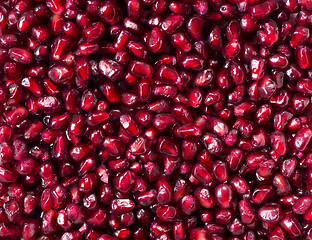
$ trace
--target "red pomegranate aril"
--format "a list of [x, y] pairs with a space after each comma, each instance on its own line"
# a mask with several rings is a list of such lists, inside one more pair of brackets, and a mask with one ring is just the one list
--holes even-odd
[[279, 69], [287, 69], [289, 67], [289, 63], [288, 60], [285, 55], [281, 53], [278, 53], [272, 56], [268, 59], [268, 64], [272, 67]]
[[205, 208], [211, 208], [215, 206], [216, 202], [216, 200], [212, 193], [209, 189], [203, 188], [197, 188], [194, 193], [195, 196], [198, 200], [201, 206]]
[[309, 29], [303, 26], [298, 26], [292, 31], [290, 41], [289, 43], [291, 47], [295, 48], [300, 45], [303, 45], [309, 38], [310, 34]]
[[165, 83], [170, 84], [176, 84], [180, 83], [181, 79], [177, 71], [174, 67], [171, 66], [166, 64], [161, 64], [157, 70], [156, 75], [159, 79]]
[[182, 25], [184, 20], [183, 17], [177, 14], [170, 14], [172, 15], [168, 15], [168, 17], [164, 19], [161, 25], [162, 30], [166, 33], [168, 34], [172, 34], [174, 32]]
[[22, 64], [30, 64], [32, 62], [33, 58], [32, 53], [26, 48], [16, 47], [14, 48], [10, 48], [10, 50], [8, 52], [10, 58], [15, 61]]
[[230, 222], [227, 226], [228, 229], [231, 233], [232, 234], [236, 236], [236, 235], [240, 235], [244, 232], [245, 228], [245, 225], [243, 224], [242, 223], [238, 218], [236, 218]]
[[286, 215], [285, 217], [281, 219], [280, 224], [281, 227], [288, 233], [290, 237], [297, 237], [301, 235], [302, 233], [302, 227], [298, 221], [295, 217]]
[[73, 146], [73, 147], [69, 149], [69, 153], [71, 157], [74, 161], [81, 161], [83, 158], [94, 154], [95, 150], [94, 146], [87, 143], [83, 143], [85, 144], [77, 144]]
[[68, 84], [68, 83], [71, 79], [73, 76], [73, 71], [71, 67], [62, 65], [61, 66], [60, 64], [55, 66], [49, 70], [48, 75], [51, 80], [57, 84]]
[[204, 22], [202, 17], [194, 15], [194, 16], [189, 17], [186, 23], [186, 30], [189, 35], [194, 39], [198, 40], [201, 38], [203, 31], [204, 24], [202, 23]]
[[190, 195], [186, 195], [182, 197], [180, 201], [180, 208], [183, 213], [187, 215], [189, 215], [193, 213], [197, 210], [198, 206], [198, 202], [196, 198], [194, 196]]
[[87, 220], [87, 222], [89, 225], [97, 227], [103, 225], [101, 224], [105, 224], [107, 222], [107, 218], [108, 218], [106, 210], [103, 208], [99, 208], [97, 209], [91, 213]]
[[294, 138], [294, 147], [299, 151], [305, 151], [311, 139], [312, 135], [312, 131], [307, 127], [302, 127], [296, 134]]
[[231, 186], [227, 184], [221, 184], [217, 185], [214, 191], [217, 202], [220, 207], [225, 208], [230, 208], [232, 204], [233, 195], [233, 191]]
[[62, 36], [58, 36], [54, 41], [52, 46], [51, 55], [52, 59], [58, 61], [64, 58], [69, 51], [70, 49], [70, 39], [66, 36], [60, 35]]
[[135, 205], [133, 201], [129, 199], [115, 199], [113, 200], [112, 200], [111, 204], [110, 204], [112, 212], [117, 214], [121, 214], [126, 213], [130, 211], [134, 208]]
[[28, 113], [26, 109], [22, 106], [18, 106], [14, 107], [9, 110], [8, 110], [3, 113], [5, 117], [7, 123], [12, 125], [16, 125], [20, 123], [27, 117]]
[[96, 22], [89, 26], [83, 30], [83, 34], [82, 32], [83, 37], [85, 40], [90, 42], [95, 41], [101, 37], [105, 30], [104, 24], [100, 22]]
[[145, 154], [150, 148], [150, 142], [146, 137], [142, 136], [143, 137], [138, 137], [134, 142], [133, 141], [129, 147], [129, 151], [132, 152], [130, 153], [136, 156], [137, 155]]
[[257, 173], [259, 176], [264, 178], [272, 176], [276, 164], [275, 164], [274, 160], [269, 160], [262, 162], [257, 170]]
[[49, 38], [49, 31], [47, 27], [40, 25], [38, 26], [36, 26], [31, 29], [31, 33], [34, 38], [38, 40], [39, 43], [43, 44], [47, 42]]
[[267, 239], [310, 238], [312, 221], [311, 200], [312, 187], [310, 119], [312, 87], [310, 22], [312, 6], [308, 1], [289, 0], [280, 2], [273, 0], [259, 1], [219, 0], [173, 1], [163, 0], [128, 0], [122, 3], [117, 0], [66, 0], [49, 0], [43, 1], [13, 0], [0, 5], [0, 62], [3, 79], [0, 89], [0, 112], [3, 116], [0, 126], [0, 202], [4, 207], [0, 209], [0, 238], [47, 239], [195, 239]]
[[125, 30], [122, 30], [115, 39], [113, 45], [116, 50], [124, 50], [127, 46], [127, 45], [131, 39], [132, 37], [132, 36], [130, 32]]
[[16, 199], [13, 199], [7, 202], [3, 205], [4, 212], [5, 212], [9, 221], [13, 223], [17, 222], [20, 217], [22, 213], [21, 205], [20, 204]]
[[171, 222], [175, 220], [177, 213], [177, 211], [175, 207], [171, 206], [165, 206], [157, 208], [156, 213], [157, 215], [162, 221]]
[[24, 175], [30, 176], [35, 175], [39, 172], [39, 164], [34, 160], [30, 158], [24, 158], [24, 159], [19, 161], [16, 166], [16, 170], [19, 174]]
[[45, 234], [52, 234], [56, 232], [57, 228], [57, 213], [55, 210], [49, 209], [51, 210], [48, 210], [43, 213], [41, 225], [42, 232]]
[[178, 156], [179, 152], [179, 149], [176, 143], [171, 138], [165, 137], [160, 137], [157, 142], [157, 148], [160, 153], [166, 154], [170, 156], [174, 156], [174, 157]]
[[276, 189], [277, 194], [281, 196], [283, 196], [289, 194], [291, 191], [291, 187], [288, 181], [284, 176], [279, 173], [278, 173], [274, 175], [273, 180], [273, 184]]
[[236, 85], [240, 85], [240, 84], [244, 83], [246, 76], [246, 71], [243, 65], [237, 62], [231, 62], [229, 68], [229, 74], [232, 78], [234, 82]]
[[21, 33], [25, 33], [29, 32], [32, 27], [36, 21], [36, 17], [33, 11], [29, 11], [24, 13], [23, 13], [19, 19], [18, 20], [17, 24], [17, 28]]
[[205, 146], [210, 153], [214, 155], [222, 154], [225, 150], [226, 148], [221, 139], [214, 135], [209, 133], [208, 133], [204, 135], [202, 139]]
[[215, 161], [212, 166], [212, 168], [215, 178], [220, 182], [226, 182], [228, 180], [228, 176], [227, 167], [224, 162], [220, 161]]
[[103, 143], [104, 148], [107, 150], [109, 154], [115, 157], [119, 156], [124, 152], [125, 148], [124, 143], [119, 140], [118, 138], [114, 137], [106, 137]]
[[154, 27], [151, 31], [147, 37], [148, 47], [149, 50], [153, 53], [158, 53], [162, 51], [163, 51], [164, 45], [164, 41], [161, 30], [157, 27]]
[[112, 25], [117, 23], [120, 15], [119, 10], [115, 4], [110, 1], [107, 1], [103, 3], [98, 10], [98, 13], [102, 21], [105, 23]]
[[234, 176], [230, 178], [229, 182], [233, 188], [236, 192], [237, 194], [242, 195], [246, 194], [248, 192], [249, 188], [247, 183], [246, 180], [242, 177], [238, 175], [234, 175]]
[[230, 40], [222, 49], [222, 53], [223, 57], [227, 60], [235, 60], [240, 52], [241, 51], [241, 47], [239, 42], [235, 40]]
[[307, 69], [311, 66], [312, 62], [311, 57], [310, 59], [310, 55], [311, 49], [309, 47], [305, 46], [298, 46], [298, 47], [295, 52], [295, 55], [297, 63], [302, 69]]
[[153, 72], [153, 71], [152, 67], [148, 64], [143, 62], [137, 61], [131, 61], [129, 65], [129, 72], [133, 75], [140, 78], [147, 78], [147, 79], [151, 77]]
[[175, 33], [170, 36], [170, 41], [172, 45], [180, 51], [183, 52], [189, 52], [191, 49], [192, 45], [190, 41], [188, 40], [186, 35], [180, 32]]
[[272, 133], [270, 137], [272, 149], [273, 148], [279, 156], [282, 156], [286, 154], [287, 152], [287, 146], [286, 139], [284, 133], [277, 131], [276, 131]]
[[265, 204], [267, 205], [263, 205], [258, 211], [258, 215], [259, 219], [267, 223], [275, 224], [281, 219], [282, 215], [282, 210], [280, 205], [276, 204]]
[[15, 225], [11, 223], [7, 223], [1, 222], [0, 225], [0, 236], [4, 238], [15, 238], [19, 237], [21, 233], [19, 228]]
[[260, 4], [256, 5], [255, 5], [249, 8], [249, 12], [254, 18], [258, 20], [259, 19], [263, 19], [270, 15], [273, 10], [273, 6], [270, 1], [266, 1]]
[[239, 203], [239, 205], [240, 217], [243, 224], [249, 224], [253, 223], [256, 219], [256, 215], [249, 201], [243, 200], [242, 199]]
[[113, 103], [118, 103], [120, 100], [120, 93], [119, 91], [113, 83], [109, 81], [105, 81], [101, 86], [100, 84], [100, 89], [106, 98], [109, 102], [115, 104]]
[[275, 114], [274, 119], [274, 128], [279, 131], [283, 131], [286, 126], [292, 118], [293, 116], [293, 114], [287, 111], [283, 111]]
[[100, 73], [112, 81], [114, 81], [118, 80], [121, 76], [123, 71], [122, 66], [118, 63], [110, 59], [104, 58], [103, 57], [99, 63], [99, 69]]
[[25, 240], [29, 240], [35, 237], [39, 232], [39, 222], [37, 220], [29, 219], [24, 222], [22, 228], [22, 236]]
[[159, 178], [161, 174], [161, 170], [157, 163], [151, 162], [147, 162], [144, 166], [144, 168], [146, 179], [149, 182], [154, 182], [159, 179]]
[[99, 50], [100, 47], [98, 42], [82, 42], [77, 46], [76, 55], [80, 56], [84, 55], [87, 56], [91, 55], [95, 53]]
[[267, 61], [264, 59], [260, 57], [256, 57], [251, 60], [251, 76], [252, 80], [258, 81], [262, 79], [265, 73], [265, 72], [267, 65]]
[[244, 117], [249, 115], [256, 110], [256, 107], [254, 103], [250, 101], [246, 101], [238, 105], [234, 108], [234, 113], [236, 117]]

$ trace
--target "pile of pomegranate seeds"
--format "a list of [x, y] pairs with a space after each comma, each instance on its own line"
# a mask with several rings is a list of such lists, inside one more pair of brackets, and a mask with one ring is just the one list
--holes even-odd
[[0, 239], [47, 240], [108, 240], [123, 239], [146, 240], [257, 240], [312, 239], [312, 33], [312, 0], [55, 0], [2, 0], [0, 7]]

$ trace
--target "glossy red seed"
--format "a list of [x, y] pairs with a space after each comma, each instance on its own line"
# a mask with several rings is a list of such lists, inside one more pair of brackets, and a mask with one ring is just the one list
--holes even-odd
[[204, 166], [203, 164], [198, 163], [196, 164], [195, 164], [192, 170], [192, 173], [197, 180], [205, 184], [207, 184], [212, 180], [213, 176], [213, 175], [210, 169]]
[[216, 155], [220, 154], [225, 151], [225, 147], [222, 141], [216, 136], [212, 134], [208, 133], [204, 135], [202, 139], [205, 146], [210, 153]]
[[280, 205], [276, 204], [267, 204], [263, 206], [258, 210], [258, 216], [260, 219], [261, 220], [265, 222], [274, 224], [278, 222], [281, 219], [282, 215], [282, 210]]
[[150, 78], [153, 72], [153, 71], [152, 67], [148, 64], [143, 62], [137, 61], [131, 61], [129, 65], [129, 72], [135, 76], [141, 78]]
[[264, 2], [249, 8], [249, 11], [252, 16], [256, 19], [263, 19], [267, 17], [273, 10], [273, 6], [270, 1], [266, 1]]
[[233, 188], [238, 194], [242, 195], [247, 193], [249, 189], [248, 185], [245, 179], [242, 177], [238, 175], [233, 175], [235, 176], [231, 177], [229, 182]]
[[99, 63], [99, 70], [101, 74], [112, 81], [116, 81], [117, 80], [121, 77], [122, 73], [123, 70], [121, 65], [118, 63], [110, 59], [106, 58], [102, 58], [100, 62]]
[[31, 28], [32, 28], [36, 21], [36, 17], [33, 11], [28, 11], [24, 13], [23, 13], [18, 20], [17, 25], [18, 30], [22, 33], [24, 33], [29, 32]]
[[296, 50], [295, 55], [297, 63], [300, 67], [300, 68], [305, 69], [309, 68], [311, 65], [312, 64], [310, 56], [311, 49], [309, 47], [305, 46], [299, 46]]
[[232, 203], [233, 195], [233, 191], [231, 186], [227, 184], [218, 184], [214, 191], [217, 202], [220, 207], [225, 208], [230, 208]]
[[103, 22], [112, 25], [118, 22], [119, 18], [120, 15], [119, 10], [115, 4], [110, 1], [107, 1], [103, 3], [98, 10], [98, 13]]
[[191, 70], [199, 71], [203, 69], [204, 68], [205, 60], [201, 58], [201, 57], [194, 54], [186, 54], [182, 59], [182, 66], [187, 70]]
[[13, 224], [11, 223], [7, 223], [1, 222], [0, 225], [0, 236], [4, 238], [14, 238], [19, 237], [21, 233], [19, 228]]
[[27, 117], [28, 113], [26, 109], [27, 108], [25, 108], [21, 106], [16, 106], [4, 112], [5, 119], [8, 124], [15, 125], [20, 123]]
[[187, 19], [186, 26], [186, 30], [190, 36], [194, 39], [199, 40], [201, 37], [203, 32], [204, 22], [202, 17], [194, 15]]
[[43, 213], [41, 225], [42, 232], [45, 234], [52, 234], [56, 232], [57, 228], [57, 213], [55, 210], [49, 209], [51, 210], [48, 210]]
[[274, 187], [276, 188], [277, 194], [283, 196], [289, 194], [291, 191], [291, 187], [288, 181], [284, 176], [279, 173], [278, 173], [274, 175], [273, 182]]
[[190, 215], [196, 211], [198, 207], [198, 203], [196, 198], [194, 196], [190, 195], [185, 195], [181, 198], [180, 203], [180, 208], [184, 214], [189, 215]]
[[170, 222], [174, 221], [176, 216], [177, 212], [176, 208], [171, 206], [165, 206], [157, 208], [156, 213], [159, 218], [163, 221]]
[[156, 146], [159, 152], [171, 156], [175, 157], [179, 155], [179, 149], [177, 144], [171, 138], [167, 137], [160, 137], [157, 142], [157, 144]]
[[239, 205], [240, 217], [243, 224], [249, 224], [253, 223], [256, 219], [256, 215], [249, 201], [243, 200], [242, 199], [239, 203]]
[[57, 65], [55, 66], [49, 70], [48, 75], [51, 80], [57, 84], [66, 84], [70, 81], [73, 76], [73, 72], [72, 68], [67, 66], [61, 65]]
[[273, 148], [279, 156], [282, 156], [286, 154], [287, 152], [287, 146], [286, 139], [284, 133], [276, 131], [273, 133], [272, 133], [270, 137], [272, 149]]
[[35, 237], [39, 232], [39, 223], [38, 221], [33, 219], [29, 219], [24, 222], [22, 228], [22, 235], [25, 240], [29, 240]]
[[125, 148], [124, 143], [119, 140], [118, 138], [114, 137], [106, 137], [103, 143], [104, 148], [107, 150], [109, 154], [115, 157], [119, 156], [124, 152]]
[[241, 47], [239, 42], [235, 40], [230, 40], [222, 49], [222, 53], [223, 57], [227, 60], [235, 60], [240, 52], [241, 51]]
[[216, 200], [212, 193], [209, 189], [203, 188], [197, 188], [194, 193], [195, 196], [198, 200], [201, 206], [205, 208], [211, 208], [215, 206], [216, 202]]
[[22, 64], [29, 64], [31, 63], [33, 58], [32, 53], [26, 48], [17, 47], [13, 48], [10, 48], [10, 50], [8, 52], [10, 58], [15, 61]]
[[301, 235], [302, 233], [302, 228], [300, 224], [296, 218], [295, 217], [286, 215], [280, 222], [280, 226], [288, 233], [290, 237], [296, 237]]
[[294, 140], [294, 144], [295, 148], [299, 151], [305, 151], [311, 139], [312, 135], [312, 131], [307, 127], [302, 127], [296, 134]]
[[186, 35], [180, 32], [173, 34], [170, 37], [170, 41], [173, 46], [178, 50], [182, 52], [189, 52], [191, 49], [192, 45], [190, 41], [189, 40]]
[[106, 98], [110, 103], [118, 103], [120, 100], [120, 93], [119, 91], [113, 83], [109, 81], [105, 81], [101, 86], [100, 84], [100, 89]]
[[184, 20], [183, 17], [177, 14], [171, 14], [162, 22], [161, 27], [164, 32], [168, 34], [172, 34], [174, 32], [182, 25]]
[[194, 240], [201, 239], [206, 240], [210, 239], [211, 236], [210, 235], [206, 229], [198, 227], [199, 228], [195, 228], [191, 230], [190, 235], [190, 239]]
[[161, 30], [158, 27], [154, 27], [151, 31], [149, 36], [148, 43], [148, 48], [151, 52], [155, 53], [158, 53], [162, 51], [164, 47], [164, 41]]
[[131, 211], [134, 207], [134, 202], [132, 200], [128, 199], [114, 199], [111, 203], [111, 211], [112, 209], [113, 213], [120, 214], [125, 213]]

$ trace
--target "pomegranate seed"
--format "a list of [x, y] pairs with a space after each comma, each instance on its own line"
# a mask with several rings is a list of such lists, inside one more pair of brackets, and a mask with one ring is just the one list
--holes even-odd
[[211, 0], [178, 1], [174, 0], [104, 0], [49, 0], [43, 1], [11, 0], [0, 3], [0, 71], [3, 77], [0, 86], [0, 206], [0, 238], [47, 239], [244, 239], [266, 239], [311, 238], [312, 204], [310, 196], [312, 192], [311, 125], [310, 121], [312, 86], [310, 25], [312, 5], [308, 0], [265, 1]]
[[293, 237], [300, 236], [302, 232], [302, 228], [300, 224], [299, 224], [297, 219], [291, 216], [287, 216], [287, 215], [281, 220], [280, 224], [283, 229], [289, 234], [289, 236]]
[[121, 65], [114, 61], [110, 59], [104, 58], [103, 57], [99, 63], [99, 69], [101, 73], [102, 74], [106, 77], [112, 81], [115, 81], [121, 77], [122, 73], [123, 70]]

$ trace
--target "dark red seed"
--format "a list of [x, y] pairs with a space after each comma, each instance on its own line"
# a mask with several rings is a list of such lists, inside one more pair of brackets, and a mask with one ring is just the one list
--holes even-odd
[[122, 75], [123, 70], [122, 66], [118, 63], [110, 59], [106, 58], [102, 58], [100, 62], [99, 63], [99, 70], [101, 74], [112, 81], [115, 81], [119, 79]]

